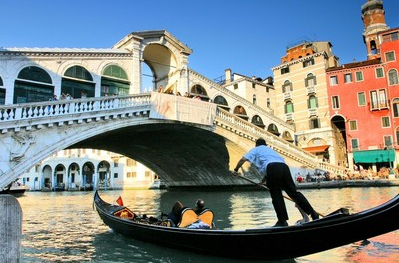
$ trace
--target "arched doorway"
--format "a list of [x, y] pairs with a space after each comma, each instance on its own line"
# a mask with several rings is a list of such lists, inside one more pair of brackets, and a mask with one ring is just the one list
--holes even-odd
[[94, 186], [94, 180], [93, 176], [95, 171], [93, 163], [89, 162], [87, 162], [83, 165], [82, 170], [82, 182], [81, 190], [92, 190]]
[[101, 188], [106, 188], [111, 186], [110, 177], [110, 163], [106, 161], [102, 161], [98, 164], [98, 168], [97, 169], [99, 178], [98, 179], [98, 187]]
[[42, 170], [42, 175], [41, 190], [43, 191], [48, 190], [49, 192], [52, 188], [52, 170], [51, 166], [47, 165], [45, 165]]

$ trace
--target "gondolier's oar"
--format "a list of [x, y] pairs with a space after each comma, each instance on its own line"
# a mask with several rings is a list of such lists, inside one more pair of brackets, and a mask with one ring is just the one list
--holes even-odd
[[[291, 201], [295, 203], [296, 205], [295, 205], [301, 214], [303, 218], [301, 221], [303, 223], [308, 222], [309, 220], [309, 218], [307, 214], [297, 205], [294, 200], [289, 197], [285, 195], [283, 195], [284, 198]], [[244, 176], [242, 176], [238, 174], [237, 176], [240, 178], [252, 183], [269, 191], [270, 191], [268, 187], [262, 184], [257, 183]], [[245, 171], [242, 166], [241, 169], [244, 175], [247, 173]], [[323, 217], [325, 216], [322, 214], [316, 211], [314, 211], [318, 214]]]

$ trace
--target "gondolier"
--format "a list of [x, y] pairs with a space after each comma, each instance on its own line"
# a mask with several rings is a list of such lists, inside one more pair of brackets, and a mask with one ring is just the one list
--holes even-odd
[[293, 180], [288, 166], [280, 155], [271, 148], [267, 146], [266, 141], [262, 138], [258, 138], [255, 143], [256, 146], [244, 155], [237, 163], [233, 174], [238, 176], [238, 171], [243, 164], [247, 161], [253, 164], [264, 177], [260, 183], [261, 184], [265, 184], [269, 188], [272, 199], [273, 206], [275, 210], [278, 220], [275, 226], [288, 226], [287, 220], [289, 219], [282, 193], [283, 189], [291, 199], [292, 198], [300, 209], [301, 209], [307, 214], [311, 216], [313, 220], [318, 219], [319, 215], [313, 208], [303, 194], [297, 191], [295, 184]]

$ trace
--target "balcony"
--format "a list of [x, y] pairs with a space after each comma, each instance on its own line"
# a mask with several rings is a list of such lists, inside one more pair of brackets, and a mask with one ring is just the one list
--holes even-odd
[[292, 113], [286, 113], [285, 115], [286, 121], [293, 121], [294, 119], [294, 114]]
[[291, 92], [286, 92], [284, 93], [283, 94], [283, 99], [286, 100], [292, 99], [292, 97]]
[[315, 87], [313, 86], [308, 86], [307, 89], [307, 95], [317, 93], [315, 91]]
[[318, 111], [317, 108], [311, 108], [313, 109], [308, 109], [308, 111], [309, 117], [313, 117], [318, 115]]

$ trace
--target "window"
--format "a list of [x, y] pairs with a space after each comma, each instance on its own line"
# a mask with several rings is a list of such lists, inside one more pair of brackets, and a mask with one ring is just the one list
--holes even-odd
[[314, 129], [322, 127], [320, 125], [320, 120], [317, 118], [313, 118], [311, 119], [310, 120], [310, 126], [309, 124], [310, 129]]
[[386, 116], [381, 118], [382, 122], [382, 127], [385, 128], [391, 127], [390, 126], [390, 121], [389, 117]]
[[337, 76], [330, 76], [330, 84], [331, 86], [338, 85], [338, 81]]
[[358, 82], [363, 81], [363, 75], [362, 71], [359, 71], [355, 73], [357, 83]]
[[126, 161], [126, 165], [130, 167], [132, 166], [136, 166], [136, 161], [132, 159], [128, 158]]
[[358, 150], [359, 148], [359, 142], [357, 138], [352, 138], [351, 140], [352, 150]]
[[303, 62], [303, 66], [304, 68], [315, 64], [314, 59], [315, 58], [311, 58], [311, 59], [306, 60]]
[[334, 109], [338, 109], [340, 108], [339, 97], [340, 96], [332, 96], [332, 108]]
[[384, 135], [384, 146], [387, 147], [391, 147], [393, 145], [392, 140], [392, 136], [390, 135]]
[[285, 105], [285, 113], [290, 113], [294, 112], [294, 106], [292, 102], [291, 101], [287, 101]]
[[266, 102], [267, 104], [267, 108], [270, 108], [271, 106], [271, 102], [270, 98], [267, 98]]
[[360, 106], [364, 106], [366, 105], [366, 101], [365, 94], [364, 92], [360, 92], [357, 94], [358, 100], [358, 105]]
[[397, 40], [399, 40], [399, 32], [392, 32], [394, 33], [387, 34], [382, 36], [383, 43], [389, 42]]
[[394, 85], [399, 84], [398, 81], [398, 75], [396, 70], [395, 69], [391, 69], [388, 73], [389, 85]]
[[114, 173], [114, 178], [118, 178], [118, 173]]
[[370, 93], [371, 101], [371, 110], [377, 110], [384, 109], [388, 107], [387, 102], [386, 91], [382, 89], [382, 90], [375, 91], [371, 91]]
[[112, 95], [128, 95], [129, 93], [130, 84], [126, 73], [121, 67], [114, 65], [108, 65], [104, 70], [103, 75], [101, 78], [101, 96]]
[[383, 68], [376, 68], [376, 78], [383, 78], [384, 77]]
[[283, 85], [282, 88], [283, 93], [289, 92], [293, 90], [292, 85], [292, 83], [290, 81], [286, 80]]
[[344, 75], [344, 82], [347, 83], [351, 83], [352, 81], [352, 74], [350, 73], [348, 73]]
[[394, 98], [392, 102], [393, 114], [394, 117], [399, 117], [399, 100], [398, 98]]
[[285, 74], [290, 72], [289, 68], [290, 67], [286, 66], [282, 68], [281, 69], [281, 75]]
[[357, 125], [357, 121], [355, 120], [350, 120], [349, 123], [349, 129], [352, 130], [358, 130]]
[[238, 88], [238, 84], [234, 84], [234, 90], [237, 90]]
[[15, 81], [13, 101], [14, 104], [23, 103], [38, 102], [43, 101], [47, 101], [53, 96], [54, 92], [54, 85], [52, 85], [52, 80], [49, 74], [44, 70], [38, 67], [34, 66], [30, 66], [24, 68], [20, 71], [16, 80]]
[[385, 55], [386, 62], [395, 61], [395, 55], [394, 51], [389, 51], [391, 52], [386, 52]]
[[253, 104], [257, 105], [256, 104], [256, 94], [254, 94], [253, 97]]
[[313, 109], [318, 107], [318, 102], [316, 97], [314, 96], [310, 96], [308, 100], [308, 109]]
[[310, 72], [310, 75], [309, 73], [305, 79], [305, 87], [314, 87], [312, 86], [316, 85], [316, 77], [312, 74]]

